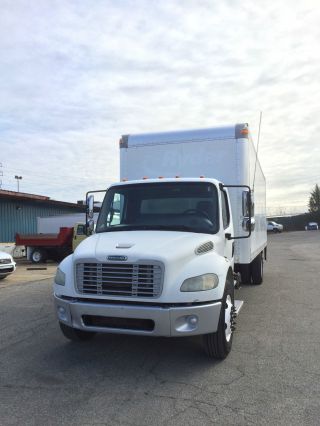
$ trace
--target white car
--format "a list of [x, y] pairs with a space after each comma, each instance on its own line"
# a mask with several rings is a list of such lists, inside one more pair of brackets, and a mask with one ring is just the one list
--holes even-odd
[[10, 274], [14, 272], [16, 268], [16, 264], [13, 259], [11, 255], [5, 252], [1, 251], [0, 252], [0, 280], [3, 279]]
[[314, 222], [310, 222], [305, 226], [305, 230], [318, 230], [319, 228], [318, 223]]
[[267, 231], [270, 232], [279, 233], [283, 231], [283, 225], [281, 224], [279, 224], [273, 221], [268, 221], [267, 224]]

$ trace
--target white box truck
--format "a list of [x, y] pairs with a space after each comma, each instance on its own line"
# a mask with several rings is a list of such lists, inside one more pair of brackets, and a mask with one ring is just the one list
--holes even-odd
[[[54, 290], [56, 312], [63, 335], [72, 340], [89, 340], [98, 332], [159, 336], [181, 336], [202, 335], [205, 349], [210, 357], [223, 359], [229, 354], [232, 344], [235, 318], [243, 302], [234, 299], [234, 291], [240, 281], [252, 284], [261, 284], [263, 277], [263, 260], [266, 256], [267, 235], [266, 224], [265, 180], [254, 147], [247, 123], [233, 126], [197, 130], [123, 136], [120, 141], [120, 165], [121, 182], [114, 184], [107, 190], [94, 234], [79, 245], [75, 252], [60, 263], [55, 277]], [[88, 217], [92, 217], [93, 197], [89, 196]], [[92, 229], [93, 224], [90, 220], [88, 227]]]

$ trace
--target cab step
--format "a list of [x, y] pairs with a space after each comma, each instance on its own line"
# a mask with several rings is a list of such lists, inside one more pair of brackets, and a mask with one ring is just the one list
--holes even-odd
[[235, 313], [238, 315], [240, 311], [241, 310], [244, 303], [244, 301], [240, 300], [235, 300], [234, 305], [235, 309]]

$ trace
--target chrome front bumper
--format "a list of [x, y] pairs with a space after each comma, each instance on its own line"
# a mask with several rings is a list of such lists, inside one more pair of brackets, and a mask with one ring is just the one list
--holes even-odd
[[[221, 306], [221, 302], [210, 302], [196, 306], [168, 307], [140, 305], [136, 305], [103, 303], [90, 303], [89, 301], [69, 300], [63, 299], [54, 295], [55, 303], [55, 310], [59, 321], [71, 327], [88, 331], [124, 334], [163, 336], [169, 337], [174, 336], [197, 335], [208, 334], [217, 330], [220, 314]], [[108, 326], [94, 326], [85, 324], [84, 318], [107, 318], [113, 320], [121, 319], [129, 321], [133, 319], [140, 321], [148, 320], [153, 325], [152, 329], [148, 330], [126, 327], [125, 328]]]
[[0, 267], [0, 276], [6, 276], [12, 273], [16, 270], [16, 265], [15, 263], [11, 263], [9, 264], [1, 264]]

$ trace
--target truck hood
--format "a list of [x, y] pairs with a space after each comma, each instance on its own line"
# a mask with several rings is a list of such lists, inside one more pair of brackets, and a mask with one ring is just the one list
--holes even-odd
[[166, 262], [170, 260], [175, 260], [191, 256], [195, 257], [195, 249], [202, 244], [211, 241], [214, 243], [217, 237], [213, 235], [171, 231], [140, 231], [127, 231], [100, 233], [92, 236], [83, 241], [77, 248], [74, 253], [74, 260], [95, 258], [99, 262], [104, 262], [110, 260], [116, 260], [115, 256], [124, 256], [121, 260], [132, 262], [151, 259]]

